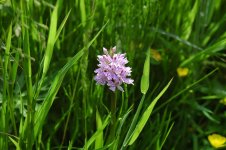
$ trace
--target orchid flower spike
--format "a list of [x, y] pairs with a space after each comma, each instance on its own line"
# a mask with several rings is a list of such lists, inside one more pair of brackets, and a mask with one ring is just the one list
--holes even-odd
[[98, 59], [99, 63], [98, 65], [98, 69], [95, 70], [96, 76], [93, 78], [96, 80], [97, 84], [105, 85], [106, 84], [108, 85], [110, 90], [115, 91], [116, 89], [116, 88], [121, 91], [124, 91], [122, 87], [121, 86], [123, 83], [128, 84], [133, 84], [133, 79], [127, 77], [131, 76], [131, 68], [125, 66], [128, 62], [127, 58], [124, 56], [127, 54], [115, 54], [116, 50], [116, 46], [112, 48], [111, 48], [110, 52], [105, 48], [103, 48], [104, 55], [98, 55]]

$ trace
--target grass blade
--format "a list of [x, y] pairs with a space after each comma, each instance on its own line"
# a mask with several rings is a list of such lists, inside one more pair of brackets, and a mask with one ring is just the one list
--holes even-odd
[[84, 53], [85, 48], [90, 47], [91, 45], [98, 36], [103, 30], [105, 27], [107, 23], [100, 29], [100, 30], [93, 39], [89, 42], [87, 47], [85, 47], [78, 52], [57, 74], [53, 81], [51, 86], [45, 99], [42, 105], [39, 110], [35, 113], [35, 117], [34, 132], [34, 137], [36, 138], [41, 129], [45, 119], [52, 104], [59, 89], [61, 85], [64, 78], [64, 77], [70, 68], [74, 66], [73, 65], [77, 63], [80, 58], [81, 58]]
[[197, 14], [199, 7], [199, 1], [195, 1], [194, 5], [191, 11], [190, 13], [189, 11], [189, 14], [184, 16], [184, 19], [185, 21], [182, 27], [184, 32], [182, 33], [181, 37], [186, 40], [190, 37], [191, 31], [192, 31], [193, 23]]
[[65, 17], [57, 31], [54, 43], [55, 43], [59, 36], [63, 28], [64, 27], [67, 20], [71, 12], [71, 10], [70, 10]]
[[9, 137], [10, 141], [15, 145], [16, 149], [16, 150], [20, 150], [20, 148], [19, 143], [14, 140], [13, 138]]
[[10, 53], [9, 53], [11, 45], [12, 31], [12, 22], [9, 27], [9, 29], [6, 43], [5, 58], [5, 67], [7, 68], [8, 67], [9, 57]]
[[161, 150], [168, 136], [172, 129], [174, 125], [174, 123], [172, 123], [167, 132], [164, 138], [162, 143], [161, 144], [160, 148]]
[[[97, 149], [103, 147], [104, 142], [103, 137], [103, 132], [104, 131], [100, 132], [98, 136], [96, 137], [95, 144], [95, 149]], [[97, 130], [101, 130], [103, 125], [100, 115], [98, 109], [96, 111], [96, 120]]]
[[172, 78], [169, 82], [164, 88], [153, 101], [148, 107], [143, 114], [140, 120], [136, 126], [135, 130], [134, 130], [133, 134], [129, 143], [129, 145], [132, 145], [138, 137], [143, 129], [149, 118], [155, 105], [160, 98], [165, 92], [169, 87], [170, 83], [171, 85], [172, 80]]
[[184, 66], [196, 60], [202, 60], [207, 58], [208, 56], [223, 50], [225, 50], [226, 44], [226, 40], [225, 36], [221, 36], [224, 38], [213, 45], [209, 47], [204, 50], [200, 51], [200, 52], [195, 54], [191, 56], [187, 59], [182, 62], [180, 66]]
[[113, 143], [114, 145], [113, 144], [113, 149], [118, 149], [118, 146], [120, 141], [118, 140], [120, 140], [120, 136], [122, 129], [123, 125], [126, 123], [126, 119], [127, 119], [129, 115], [132, 110], [132, 105], [127, 111], [123, 117], [122, 115], [122, 120], [121, 118], [120, 123], [116, 133], [115, 142]]
[[45, 119], [52, 104], [59, 89], [61, 85], [64, 78], [64, 77], [69, 69], [70, 68], [80, 59], [84, 52], [83, 49], [77, 53], [72, 59], [72, 60], [65, 65], [58, 73], [54, 79], [51, 86], [47, 96], [46, 97], [40, 109], [36, 112], [35, 117], [34, 132], [36, 138], [41, 129]]
[[191, 88], [192, 87], [205, 79], [211, 75], [219, 69], [217, 68], [215, 69], [200, 79], [191, 84], [187, 86], [182, 90], [173, 96], [168, 100], [159, 106], [155, 111], [157, 111], [173, 100], [175, 98]]
[[86, 142], [86, 145], [83, 145], [85, 146], [83, 147], [88, 149], [92, 143], [96, 140], [101, 133], [103, 133], [103, 131], [105, 128], [110, 122], [110, 113], [105, 120], [101, 128], [95, 132], [91, 138]]
[[[8, 127], [8, 117], [9, 119], [8, 113], [7, 104], [9, 100], [8, 92], [9, 88], [8, 83], [8, 71], [9, 59], [11, 43], [12, 33], [12, 22], [9, 27], [8, 34], [6, 42], [6, 47], [4, 59], [3, 70], [3, 98], [1, 106], [1, 118], [0, 131], [6, 133], [7, 133]], [[0, 136], [0, 149], [7, 149], [7, 137], [4, 136]], [[10, 110], [10, 113], [14, 113], [12, 112]]]
[[138, 107], [136, 112], [133, 118], [132, 122], [128, 131], [122, 145], [121, 150], [125, 149], [128, 144], [129, 141], [131, 136], [132, 136], [132, 134], [137, 122], [141, 109], [142, 108], [145, 97], [145, 95], [143, 95]]
[[57, 18], [58, 7], [58, 3], [57, 3], [52, 14], [51, 19], [49, 33], [47, 44], [47, 46], [44, 58], [43, 71], [43, 76], [45, 76], [48, 70], [49, 66], [52, 56], [54, 46], [56, 39], [55, 40], [56, 36], [57, 26], [57, 22], [58, 16]]
[[141, 80], [141, 93], [146, 94], [147, 90], [148, 92], [149, 84], [149, 80], [150, 66], [150, 50], [148, 50], [146, 54], [146, 57], [144, 65], [143, 72]]

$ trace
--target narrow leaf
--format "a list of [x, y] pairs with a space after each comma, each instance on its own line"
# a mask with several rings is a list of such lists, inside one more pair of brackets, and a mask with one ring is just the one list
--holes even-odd
[[82, 49], [73, 57], [71, 59], [57, 74], [53, 81], [51, 86], [46, 97], [45, 98], [43, 103], [39, 109], [35, 114], [34, 129], [34, 137], [36, 138], [42, 127], [45, 119], [50, 109], [58, 91], [66, 74], [70, 68], [72, 68], [78, 61], [82, 56], [84, 53], [85, 48], [89, 48], [91, 45], [100, 34], [103, 30], [108, 22], [107, 22], [96, 35], [88, 44], [87, 46]]
[[63, 28], [64, 27], [67, 20], [71, 12], [71, 10], [70, 10], [65, 17], [57, 31], [54, 43], [55, 43], [59, 36]]
[[20, 148], [19, 143], [14, 140], [14, 139], [9, 136], [8, 137], [13, 144], [15, 145], [16, 149], [16, 150], [20, 150]]
[[162, 149], [163, 146], [168, 136], [172, 129], [174, 125], [174, 123], [172, 123], [167, 132], [164, 138], [162, 143], [161, 144], [160, 148]]
[[142, 108], [145, 97], [145, 95], [143, 95], [138, 107], [136, 112], [134, 116], [131, 124], [129, 129], [123, 142], [123, 144], [121, 148], [121, 150], [123, 150], [128, 144], [129, 140], [132, 135], [132, 134], [137, 122], [141, 109]]
[[141, 80], [141, 93], [146, 94], [147, 90], [148, 92], [149, 84], [149, 80], [150, 66], [150, 50], [147, 51], [147, 52], [145, 61], [143, 70], [143, 74]]
[[192, 9], [188, 14], [189, 15], [185, 15], [184, 18], [184, 23], [182, 27], [184, 29], [182, 30], [183, 32], [181, 37], [186, 40], [188, 40], [188, 39], [190, 36], [192, 30], [193, 24], [194, 21], [198, 11], [199, 7], [199, 1], [195, 1], [194, 5]]
[[[102, 130], [96, 138], [95, 143], [95, 149], [97, 149], [103, 147], [104, 142], [103, 139], [103, 132]], [[97, 108], [96, 115], [96, 122], [97, 130], [101, 130], [103, 125], [100, 115], [98, 110]]]
[[87, 141], [86, 145], [83, 146], [88, 149], [90, 146], [96, 139], [102, 132], [103, 134], [103, 131], [105, 128], [110, 122], [110, 115], [108, 115], [103, 124], [101, 128], [95, 132], [91, 138]]
[[11, 45], [12, 30], [12, 22], [9, 27], [9, 29], [7, 39], [6, 45], [5, 58], [5, 67], [9, 66], [8, 65], [9, 60], [9, 56], [10, 54], [9, 53]]
[[200, 60], [198, 61], [205, 59], [210, 55], [214, 55], [213, 54], [218, 52], [221, 51], [225, 50], [226, 46], [226, 35], [225, 33], [223, 37], [222, 35], [222, 40], [219, 41], [211, 46], [210, 46], [207, 48], [203, 50], [198, 53], [195, 54], [191, 56], [187, 59], [182, 62], [180, 66], [184, 66], [196, 60]]
[[142, 116], [135, 129], [132, 136], [130, 141], [129, 144], [130, 145], [132, 145], [138, 137], [143, 129], [149, 118], [155, 105], [160, 98], [165, 92], [168, 88], [172, 81], [172, 78], [169, 82], [164, 88], [152, 102], [145, 111]]
[[54, 45], [56, 40], [55, 41], [57, 26], [57, 17], [58, 5], [57, 3], [52, 14], [51, 19], [50, 25], [50, 29], [48, 37], [47, 46], [44, 58], [43, 73], [44, 76], [46, 74], [49, 67], [50, 62], [52, 57], [53, 49]]

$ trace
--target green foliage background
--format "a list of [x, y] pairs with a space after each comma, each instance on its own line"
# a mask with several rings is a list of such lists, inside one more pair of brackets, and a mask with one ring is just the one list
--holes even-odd
[[[226, 15], [225, 11], [226, 2], [222, 0], [106, 0], [99, 1], [95, 0], [28, 0], [0, 0], [0, 111], [1, 115], [0, 126], [0, 149], [151, 149], [179, 149], [209, 150], [213, 149], [208, 141], [207, 136], [212, 133], [216, 133], [226, 136], [225, 105], [221, 101], [226, 98], [226, 52]], [[101, 55], [103, 47], [110, 48], [116, 45], [118, 53], [126, 53], [131, 68], [134, 85], [124, 85], [125, 93], [118, 92], [114, 93], [105, 86], [96, 85], [94, 78], [94, 71], [97, 66], [97, 55]], [[189, 74], [184, 77], [178, 77], [177, 68], [189, 68]], [[129, 139], [137, 132], [138, 136], [134, 143]], [[153, 51], [160, 55], [161, 60], [156, 60]], [[139, 125], [144, 127], [142, 131], [136, 130]], [[168, 90], [166, 85], [173, 78]], [[115, 111], [110, 107], [116, 105]], [[146, 122], [142, 116], [146, 114]]]

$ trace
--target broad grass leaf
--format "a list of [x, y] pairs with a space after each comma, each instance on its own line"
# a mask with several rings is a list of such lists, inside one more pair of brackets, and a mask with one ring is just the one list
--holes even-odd
[[18, 142], [17, 142], [12, 138], [8, 136], [8, 137], [13, 144], [15, 145], [16, 149], [17, 150], [21, 150]]
[[47, 44], [47, 46], [44, 58], [43, 71], [44, 76], [47, 73], [49, 66], [52, 56], [54, 46], [56, 39], [55, 41], [57, 29], [57, 22], [58, 18], [57, 14], [58, 10], [58, 2], [55, 7], [51, 16], [51, 18], [49, 32]]
[[222, 35], [222, 39], [216, 43], [203, 50], [198, 53], [195, 54], [191, 56], [187, 59], [182, 62], [180, 66], [184, 66], [194, 61], [198, 60], [200, 61], [207, 58], [211, 55], [215, 55], [213, 54], [216, 53], [220, 51], [225, 50], [226, 46], [226, 35], [225, 33], [223, 37]]
[[144, 102], [145, 96], [145, 94], [143, 95], [138, 107], [136, 112], [133, 118], [132, 122], [128, 131], [122, 145], [121, 150], [122, 150], [127, 146], [130, 139], [132, 135], [138, 119], [140, 112]]
[[148, 50], [146, 56], [145, 62], [144, 65], [143, 72], [141, 80], [141, 93], [146, 94], [147, 90], [148, 92], [149, 84], [149, 80], [150, 66], [150, 50]]
[[65, 17], [62, 22], [56, 33], [56, 35], [54, 43], [55, 43], [57, 39], [58, 39], [61, 32], [63, 28], [64, 27], [67, 20], [71, 12], [71, 10], [70, 10]]
[[110, 123], [110, 114], [109, 114], [104, 121], [104, 122], [101, 128], [96, 131], [91, 138], [87, 141], [86, 145], [83, 145], [85, 146], [83, 147], [88, 149], [94, 141], [98, 138], [100, 134], [103, 134], [103, 131], [108, 124]]
[[84, 51], [85, 49], [90, 47], [91, 45], [100, 34], [103, 30], [108, 22], [100, 29], [100, 30], [92, 40], [88, 43], [86, 47], [82, 48], [74, 57], [72, 57], [70, 61], [60, 70], [59, 71], [54, 79], [50, 88], [45, 98], [43, 103], [39, 109], [35, 114], [34, 125], [34, 137], [36, 138], [42, 128], [44, 121], [48, 113], [50, 108], [51, 108], [52, 104], [55, 99], [57, 93], [61, 85], [64, 78], [64, 77], [70, 68], [72, 68], [78, 61], [82, 56], [84, 53]]
[[45, 119], [52, 104], [58, 91], [67, 72], [81, 57], [84, 53], [84, 49], [83, 49], [77, 53], [72, 59], [72, 60], [67, 63], [58, 73], [54, 79], [46, 97], [45, 97], [44, 101], [39, 110], [35, 113], [34, 132], [34, 136], [36, 137], [41, 129]]
[[9, 27], [9, 29], [6, 43], [5, 59], [5, 66], [7, 69], [8, 66], [9, 58], [10, 52], [9, 54], [11, 45], [12, 31], [12, 22]]
[[198, 13], [199, 5], [199, 1], [195, 1], [194, 5], [191, 11], [191, 12], [188, 13], [188, 15], [185, 15], [183, 16], [184, 22], [182, 26], [183, 30], [182, 30], [183, 32], [181, 38], [185, 40], [188, 40], [189, 36], [190, 37], [192, 30], [193, 25], [195, 18]]
[[[100, 132], [98, 136], [96, 137], [95, 144], [95, 149], [97, 149], [103, 147], [104, 142], [103, 137], [103, 132], [104, 131]], [[101, 129], [103, 125], [100, 115], [98, 109], [96, 111], [96, 122], [97, 130], [101, 130]]]
[[158, 95], [152, 102], [145, 111], [142, 116], [135, 128], [132, 136], [130, 140], [129, 145], [132, 145], [138, 137], [143, 129], [149, 118], [155, 105], [160, 98], [165, 92], [169, 87], [170, 83], [171, 85], [172, 80], [172, 78], [169, 82]]
[[117, 130], [116, 135], [115, 141], [113, 147], [113, 149], [118, 149], [118, 146], [120, 142], [120, 136], [122, 129], [123, 125], [126, 123], [126, 119], [127, 119], [129, 115], [132, 110], [132, 105], [122, 117], [121, 117], [119, 126]]

